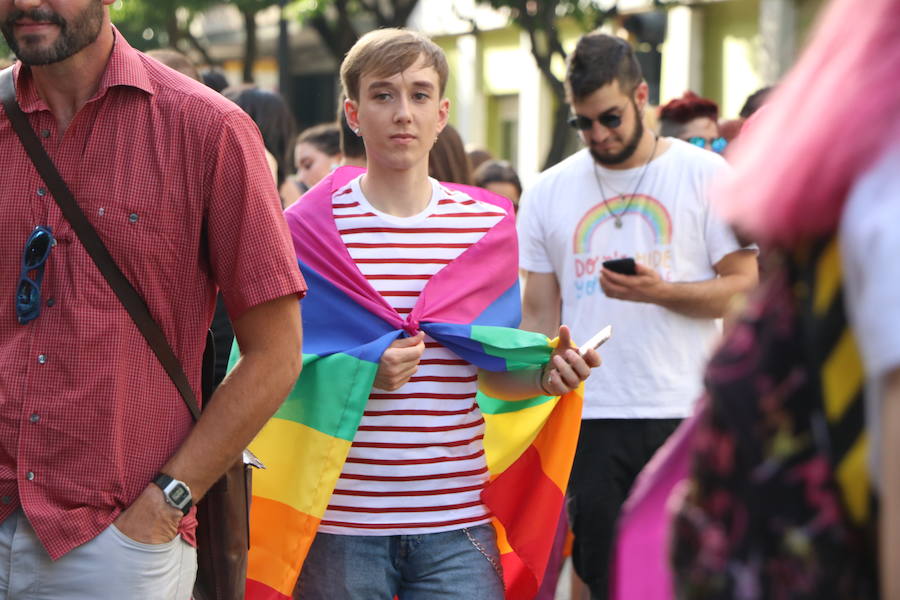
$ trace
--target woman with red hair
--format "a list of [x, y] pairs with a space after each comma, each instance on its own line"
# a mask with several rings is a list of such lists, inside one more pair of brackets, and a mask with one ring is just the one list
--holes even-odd
[[693, 468], [674, 527], [674, 571], [679, 598], [879, 598], [900, 599], [900, 278], [895, 264], [900, 253], [900, 79], [900, 0], [868, 0], [862, 10], [858, 0], [835, 0], [827, 9], [805, 54], [769, 103], [733, 145], [733, 172], [717, 193], [719, 211], [739, 229], [773, 251], [766, 280], [711, 360], [706, 376], [707, 392], [695, 439]]
[[699, 96], [688, 90], [681, 98], [674, 99], [660, 108], [659, 117], [662, 136], [668, 136], [677, 138], [721, 154], [727, 145], [726, 141], [720, 134], [718, 123], [719, 108], [714, 101]]

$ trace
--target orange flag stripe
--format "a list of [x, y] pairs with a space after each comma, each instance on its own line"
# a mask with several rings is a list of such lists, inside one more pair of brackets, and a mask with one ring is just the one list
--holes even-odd
[[[320, 519], [298, 511], [285, 504], [262, 497], [254, 496], [251, 508], [251, 546], [248, 562], [248, 572], [253, 574], [253, 579], [288, 597], [292, 597], [296, 574], [296, 565], [305, 558], [320, 523]], [[273, 546], [273, 536], [267, 537], [262, 536], [262, 532], [280, 531], [291, 531], [295, 535], [285, 536], [277, 536], [278, 545]]]

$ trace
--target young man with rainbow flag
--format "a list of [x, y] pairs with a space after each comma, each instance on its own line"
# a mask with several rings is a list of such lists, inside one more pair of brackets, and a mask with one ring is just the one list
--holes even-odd
[[538, 588], [557, 525], [576, 442], [581, 410], [581, 383], [600, 362], [597, 351], [577, 352], [564, 325], [557, 340], [517, 329], [520, 315], [514, 214], [509, 201], [477, 188], [443, 185], [428, 177], [428, 153], [448, 119], [449, 101], [443, 97], [449, 70], [442, 50], [419, 33], [388, 28], [365, 35], [349, 52], [341, 68], [348, 124], [366, 143], [368, 171], [343, 167], [332, 173], [285, 213], [309, 291], [304, 303], [304, 372], [285, 404], [251, 446], [270, 467], [255, 480], [248, 590], [249, 598], [331, 598], [471, 599], [530, 598]]

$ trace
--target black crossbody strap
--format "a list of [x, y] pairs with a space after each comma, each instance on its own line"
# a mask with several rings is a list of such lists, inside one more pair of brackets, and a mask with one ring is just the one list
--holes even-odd
[[21, 110], [16, 100], [12, 66], [0, 72], [0, 97], [6, 113], [25, 150], [66, 218], [95, 264], [133, 320], [178, 390], [195, 420], [199, 419], [200, 411], [193, 391], [180, 363], [170, 346], [160, 326], [153, 318], [145, 302], [116, 264], [100, 237], [79, 206]]

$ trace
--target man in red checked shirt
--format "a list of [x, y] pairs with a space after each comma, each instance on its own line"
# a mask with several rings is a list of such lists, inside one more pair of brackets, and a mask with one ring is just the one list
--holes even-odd
[[[221, 288], [243, 356], [195, 427], [182, 398], [66, 221], [13, 132], [7, 114], [0, 108], [0, 398], [0, 598], [189, 599], [196, 570], [194, 505], [282, 402], [299, 372], [301, 332], [297, 301], [304, 289], [257, 129], [241, 110], [209, 89], [132, 49], [109, 22], [109, 0], [0, 0], [0, 30], [19, 59], [13, 72], [18, 103], [83, 210], [160, 325], [196, 391], [200, 389], [200, 365], [217, 289]], [[33, 302], [25, 307], [14, 302], [20, 285], [34, 285]], [[181, 498], [162, 491], [169, 480], [180, 482]]]

